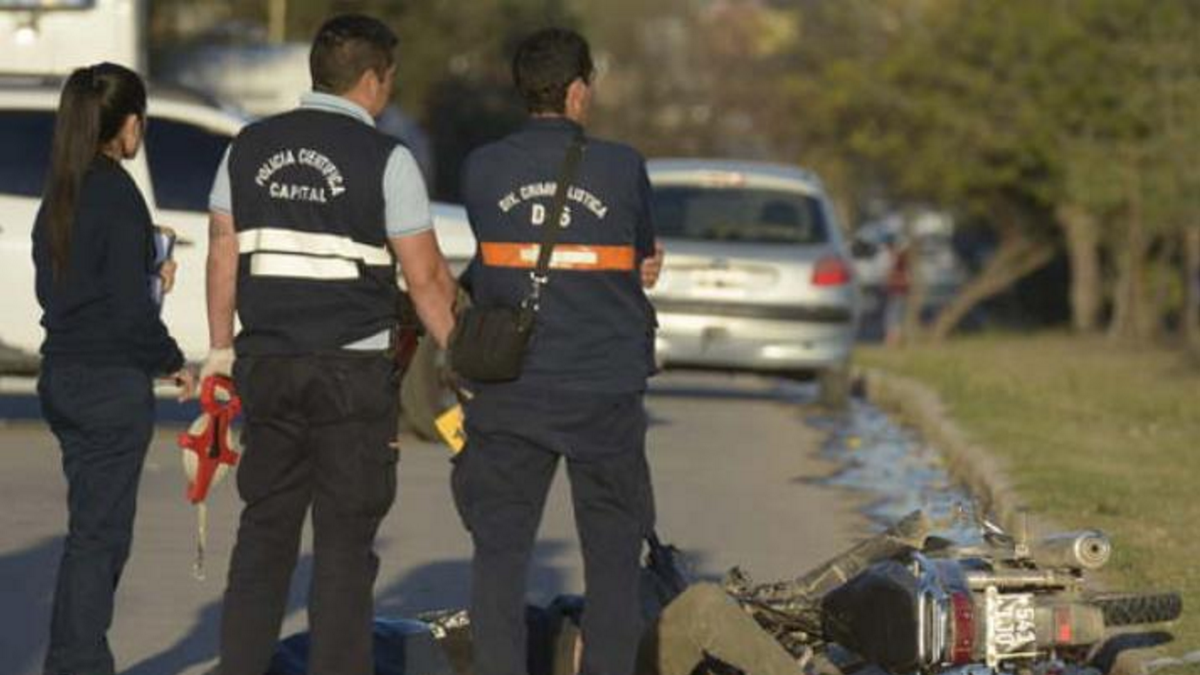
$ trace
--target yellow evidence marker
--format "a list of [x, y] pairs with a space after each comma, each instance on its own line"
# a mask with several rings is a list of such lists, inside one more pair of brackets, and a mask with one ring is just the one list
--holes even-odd
[[464, 417], [462, 405], [455, 405], [436, 418], [435, 425], [444, 443], [449, 447], [452, 454], [456, 456], [463, 448], [466, 441], [466, 435], [464, 427]]

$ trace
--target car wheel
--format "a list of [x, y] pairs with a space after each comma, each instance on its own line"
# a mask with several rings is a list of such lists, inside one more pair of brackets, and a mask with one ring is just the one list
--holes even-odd
[[445, 384], [442, 374], [444, 359], [443, 353], [429, 335], [422, 338], [401, 384], [401, 414], [406, 427], [423, 440], [434, 441], [440, 438], [435, 423], [436, 417], [456, 403], [453, 394]]
[[848, 405], [850, 397], [850, 369], [848, 363], [841, 363], [822, 369], [818, 375], [819, 398], [822, 405], [835, 409], [843, 409]]

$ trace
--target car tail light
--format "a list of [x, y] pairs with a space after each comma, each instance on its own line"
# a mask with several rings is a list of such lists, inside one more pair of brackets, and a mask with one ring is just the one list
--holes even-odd
[[975, 632], [974, 609], [970, 595], [959, 592], [952, 595], [953, 621], [953, 644], [951, 657], [953, 665], [962, 665], [974, 661]]
[[814, 268], [812, 279], [812, 284], [819, 287], [830, 286], [838, 286], [850, 283], [851, 279], [851, 270], [844, 260], [836, 256], [829, 256], [819, 260]]

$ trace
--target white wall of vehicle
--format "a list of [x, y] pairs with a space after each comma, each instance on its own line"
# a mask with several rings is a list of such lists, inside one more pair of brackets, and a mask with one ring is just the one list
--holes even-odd
[[[168, 296], [164, 305], [164, 320], [190, 360], [200, 361], [208, 351], [204, 274], [207, 251], [208, 214], [205, 208], [174, 208], [156, 208], [155, 185], [151, 178], [149, 147], [137, 158], [126, 163], [126, 167], [134, 176], [151, 206], [155, 222], [175, 229], [179, 237], [175, 253], [179, 266], [175, 290]], [[36, 353], [44, 336], [39, 321], [41, 313], [34, 289], [34, 272], [31, 255], [31, 229], [39, 203], [38, 198], [5, 194], [0, 189], [0, 288], [4, 289], [0, 297], [0, 342], [28, 353]], [[460, 271], [474, 252], [475, 244], [463, 209], [457, 205], [433, 204], [433, 216], [440, 247], [456, 271]], [[168, 122], [193, 122], [185, 119], [179, 107], [163, 106], [163, 115], [154, 117], [151, 122], [159, 130]], [[224, 138], [236, 132], [237, 122], [227, 118], [219, 123], [222, 128], [207, 130], [215, 136]]]
[[[165, 300], [164, 319], [190, 360], [202, 360], [208, 349], [204, 276], [207, 251], [207, 197], [219, 159], [230, 141], [248, 120], [239, 114], [212, 106], [194, 96], [152, 88], [148, 109], [149, 123], [144, 151], [124, 165], [143, 193], [155, 223], [173, 228], [179, 237], [175, 251], [178, 268], [175, 290]], [[36, 299], [31, 251], [31, 230], [41, 198], [27, 180], [21, 188], [0, 184], [0, 293], [0, 343], [34, 355], [42, 342], [41, 311]], [[7, 76], [0, 79], [0, 122], [4, 115], [45, 116], [34, 125], [26, 123], [0, 130], [22, 137], [29, 152], [48, 150], [59, 93], [58, 86], [39, 77]], [[433, 204], [433, 216], [440, 244], [456, 271], [461, 270], [476, 248], [463, 208], [455, 205]], [[0, 156], [0, 175], [28, 175], [22, 157]], [[41, 158], [35, 171], [40, 179], [44, 171]], [[30, 137], [27, 129], [37, 127], [37, 138]], [[0, 11], [0, 20], [9, 13]]]
[[[189, 358], [197, 361], [207, 353], [208, 341], [205, 317], [204, 278], [207, 232], [207, 195], [215, 168], [228, 141], [243, 126], [243, 119], [193, 102], [151, 95], [147, 142], [141, 154], [124, 164], [144, 195], [155, 223], [174, 228], [181, 239], [175, 253], [179, 266], [176, 287], [165, 303], [164, 318]], [[27, 353], [36, 353], [44, 335], [39, 320], [41, 315], [34, 289], [34, 273], [31, 256], [31, 231], [40, 199], [38, 195], [15, 194], [0, 185], [0, 288], [4, 289], [0, 304], [5, 320], [0, 326], [0, 341]], [[49, 134], [58, 96], [57, 90], [46, 87], [16, 87], [0, 91], [0, 113], [15, 111], [47, 116], [46, 137], [35, 140], [49, 148]], [[198, 147], [199, 138], [208, 138], [205, 148]]]
[[[175, 289], [164, 302], [164, 319], [189, 360], [197, 361], [203, 359], [209, 348], [206, 316], [205, 283], [208, 219], [207, 196], [220, 156], [240, 125], [229, 118], [197, 120], [194, 113], [185, 119], [180, 110], [165, 105], [158, 106], [151, 116], [147, 148], [138, 164], [143, 172], [149, 171], [154, 177], [171, 176], [176, 185], [186, 182], [186, 192], [167, 188], [165, 180], [149, 181], [150, 189], [142, 188], [154, 208], [155, 223], [174, 229], [177, 235], [175, 253], [178, 269]], [[182, 163], [163, 166], [159, 162], [180, 160], [184, 148], [164, 146], [164, 137], [154, 137], [165, 129], [185, 137], [180, 142], [195, 144], [192, 151], [204, 155], [197, 166], [191, 166], [192, 158], [184, 156]], [[212, 126], [201, 126], [205, 121]]]
[[25, 352], [35, 352], [43, 339], [43, 332], [39, 322], [41, 311], [34, 292], [34, 270], [31, 256], [30, 235], [30, 225], [35, 219], [38, 201], [0, 194], [0, 290], [0, 316], [4, 317], [0, 325], [0, 341]]
[[0, 72], [36, 74], [65, 74], [78, 67], [102, 61], [116, 62], [146, 73], [147, 59], [143, 36], [147, 6], [146, 0], [85, 0], [63, 1], [18, 0], [0, 5]]

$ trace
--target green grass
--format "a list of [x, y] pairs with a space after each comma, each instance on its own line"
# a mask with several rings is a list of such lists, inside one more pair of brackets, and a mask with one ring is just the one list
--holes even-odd
[[1178, 589], [1184, 594], [1185, 615], [1172, 630], [1177, 639], [1167, 651], [1181, 653], [1200, 649], [1200, 367], [1176, 351], [1121, 349], [1103, 340], [1053, 335], [989, 336], [960, 339], [935, 346], [861, 349], [857, 356], [859, 363], [917, 379], [937, 390], [952, 417], [993, 455], [1006, 461], [1009, 478], [1030, 508], [1066, 527], [1097, 527], [1111, 535], [1115, 550], [1104, 580], [1115, 589]]

